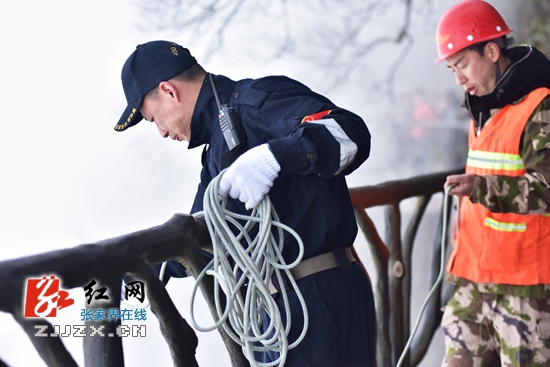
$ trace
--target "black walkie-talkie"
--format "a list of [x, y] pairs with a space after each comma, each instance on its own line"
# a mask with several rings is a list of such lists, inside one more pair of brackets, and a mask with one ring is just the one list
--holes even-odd
[[210, 79], [219, 111], [219, 121], [222, 132], [230, 151], [239, 147], [245, 143], [244, 135], [241, 128], [241, 124], [239, 116], [235, 109], [227, 104], [222, 104], [213, 78], [212, 74], [209, 74]]

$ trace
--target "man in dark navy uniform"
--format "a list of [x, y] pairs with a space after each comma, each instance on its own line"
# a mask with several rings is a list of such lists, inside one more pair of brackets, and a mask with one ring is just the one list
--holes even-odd
[[[188, 149], [204, 145], [201, 180], [192, 211], [201, 211], [205, 187], [233, 160], [224, 160], [229, 149], [221, 130], [218, 115], [219, 110], [212, 84], [212, 78], [218, 90], [220, 100], [237, 110], [246, 141], [241, 155], [230, 165], [219, 185], [219, 196], [228, 198], [227, 209], [237, 213], [248, 214], [268, 192], [281, 221], [295, 230], [302, 238], [305, 248], [303, 260], [310, 259], [311, 269], [296, 281], [305, 299], [309, 315], [309, 326], [305, 339], [295, 348], [288, 352], [286, 366], [369, 366], [374, 365], [375, 329], [373, 294], [369, 280], [363, 268], [353, 257], [351, 249], [357, 234], [357, 227], [345, 177], [366, 161], [370, 151], [370, 134], [363, 120], [358, 116], [333, 104], [330, 100], [296, 81], [281, 75], [236, 81], [220, 75], [208, 75], [185, 48], [172, 42], [152, 41], [138, 46], [125, 63], [122, 72], [122, 82], [128, 105], [114, 130], [122, 131], [144, 119], [156, 124], [161, 137], [189, 142]], [[303, 316], [295, 293], [290, 292], [292, 326], [288, 343], [295, 341], [302, 330]], [[283, 255], [289, 264], [297, 257], [296, 239], [289, 235], [285, 238]], [[276, 288], [272, 295], [282, 310], [282, 298]], [[168, 273], [177, 276], [183, 275], [173, 264]], [[277, 358], [269, 352], [261, 356], [267, 361]]]

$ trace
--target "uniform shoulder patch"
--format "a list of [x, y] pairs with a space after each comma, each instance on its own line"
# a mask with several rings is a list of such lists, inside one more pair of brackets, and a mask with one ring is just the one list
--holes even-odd
[[310, 115], [306, 116], [302, 119], [301, 123], [310, 122], [322, 119], [325, 116], [329, 114], [330, 114], [331, 110], [326, 110]]

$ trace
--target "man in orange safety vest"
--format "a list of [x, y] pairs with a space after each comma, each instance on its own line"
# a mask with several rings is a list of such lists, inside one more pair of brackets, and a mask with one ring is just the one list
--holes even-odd
[[509, 47], [513, 40], [506, 36], [512, 32], [494, 7], [482, 0], [467, 0], [456, 4], [443, 15], [437, 29], [438, 62], [445, 60], [449, 69], [455, 74], [456, 82], [465, 89], [465, 104], [471, 116], [465, 174], [448, 176], [446, 186], [454, 184], [449, 194], [459, 196], [458, 230], [453, 250], [447, 266], [448, 280], [455, 285], [453, 296], [445, 308], [442, 325], [446, 346], [445, 366], [550, 366], [550, 84], [550, 61], [537, 49], [528, 45]]

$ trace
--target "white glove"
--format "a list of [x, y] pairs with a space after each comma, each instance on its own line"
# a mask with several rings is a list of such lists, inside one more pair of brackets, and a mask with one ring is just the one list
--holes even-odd
[[270, 150], [268, 144], [263, 144], [249, 150], [239, 157], [227, 170], [221, 179], [219, 184], [218, 193], [220, 197], [226, 198], [228, 194], [233, 198], [238, 199], [245, 204], [247, 210], [255, 207], [269, 191], [272, 186], [274, 181], [281, 169], [279, 164]]

